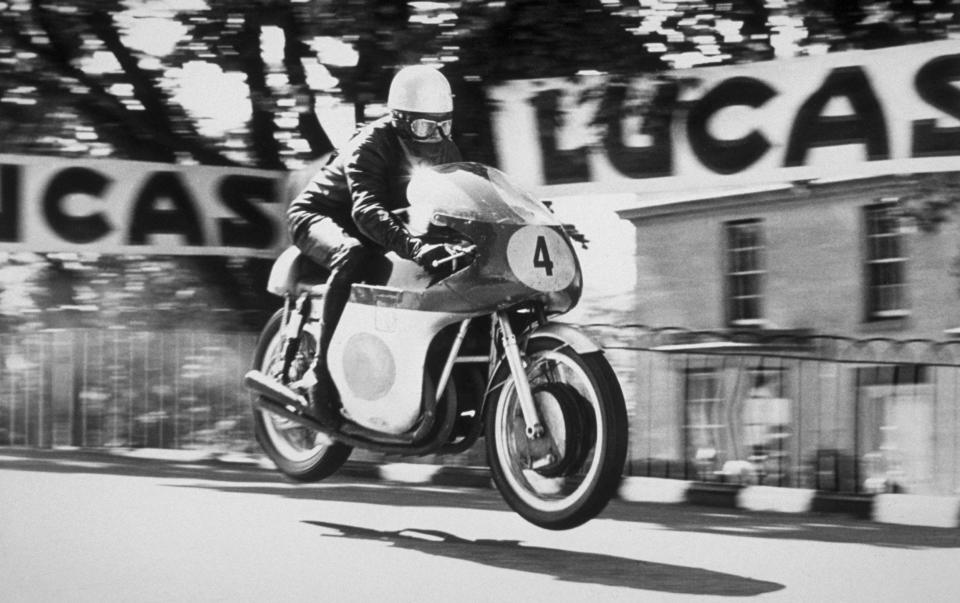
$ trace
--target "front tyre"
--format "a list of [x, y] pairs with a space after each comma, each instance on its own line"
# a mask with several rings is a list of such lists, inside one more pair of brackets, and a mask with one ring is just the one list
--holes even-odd
[[578, 526], [599, 514], [615, 493], [620, 481], [627, 450], [627, 417], [622, 391], [614, 372], [601, 352], [580, 355], [564, 343], [553, 339], [533, 339], [527, 347], [527, 373], [544, 432], [541, 438], [528, 439], [513, 379], [506, 367], [501, 370], [494, 384], [503, 383], [491, 396], [485, 414], [486, 443], [488, 459], [494, 481], [509, 506], [530, 522], [547, 529], [562, 530]]
[[[333, 441], [326, 435], [254, 406], [254, 430], [258, 443], [283, 474], [294, 480], [304, 482], [318, 481], [333, 474], [346, 462], [352, 451], [352, 447]], [[278, 379], [285, 384], [298, 380], [309, 370], [316, 351], [316, 340], [306, 329], [302, 331], [288, 375], [282, 375], [283, 357], [283, 332], [282, 328], [283, 310], [278, 310], [270, 319], [260, 335], [254, 358], [253, 368], [261, 370], [265, 374]]]

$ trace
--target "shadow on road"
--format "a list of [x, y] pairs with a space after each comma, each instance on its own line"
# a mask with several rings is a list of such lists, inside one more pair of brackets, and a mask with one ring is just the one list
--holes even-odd
[[465, 539], [449, 533], [433, 530], [406, 529], [395, 531], [382, 531], [355, 526], [317, 521], [306, 521], [304, 523], [336, 531], [331, 537], [383, 542], [393, 547], [505, 569], [548, 575], [565, 582], [584, 583], [683, 594], [726, 596], [754, 596], [783, 589], [784, 585], [703, 569], [642, 561], [617, 556], [524, 545], [515, 540]]

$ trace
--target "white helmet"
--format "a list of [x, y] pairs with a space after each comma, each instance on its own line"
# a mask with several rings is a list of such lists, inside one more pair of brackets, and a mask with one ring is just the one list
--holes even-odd
[[389, 110], [422, 113], [449, 113], [453, 111], [453, 100], [450, 85], [446, 78], [438, 69], [425, 65], [406, 66], [393, 77], [389, 90], [387, 103]]

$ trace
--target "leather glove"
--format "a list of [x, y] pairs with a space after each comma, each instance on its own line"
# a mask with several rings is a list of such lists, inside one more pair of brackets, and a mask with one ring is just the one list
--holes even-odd
[[436, 266], [434, 262], [439, 262], [455, 254], [444, 244], [438, 244], [422, 243], [414, 255], [412, 259], [429, 273], [434, 274], [448, 272], [453, 272], [456, 268], [456, 261], [445, 261]]

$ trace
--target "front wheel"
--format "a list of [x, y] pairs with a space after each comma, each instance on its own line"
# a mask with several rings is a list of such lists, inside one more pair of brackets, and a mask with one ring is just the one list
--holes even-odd
[[[352, 451], [350, 446], [335, 442], [325, 435], [283, 417], [255, 407], [254, 412], [254, 424], [256, 439], [264, 451], [285, 475], [297, 481], [307, 482], [320, 480], [334, 473], [346, 462]], [[302, 331], [288, 374], [283, 376], [283, 331], [282, 326], [283, 310], [278, 310], [263, 329], [255, 352], [254, 367], [285, 384], [300, 379], [310, 367], [316, 352], [316, 342], [307, 330]]]
[[599, 514], [613, 496], [620, 482], [627, 452], [627, 418], [623, 394], [614, 372], [601, 352], [581, 355], [562, 342], [551, 339], [533, 339], [527, 347], [527, 374], [544, 433], [540, 438], [528, 438], [513, 379], [505, 366], [494, 383], [503, 383], [488, 403], [485, 418], [487, 456], [494, 481], [507, 503], [528, 521], [544, 528], [558, 530], [576, 527]]

